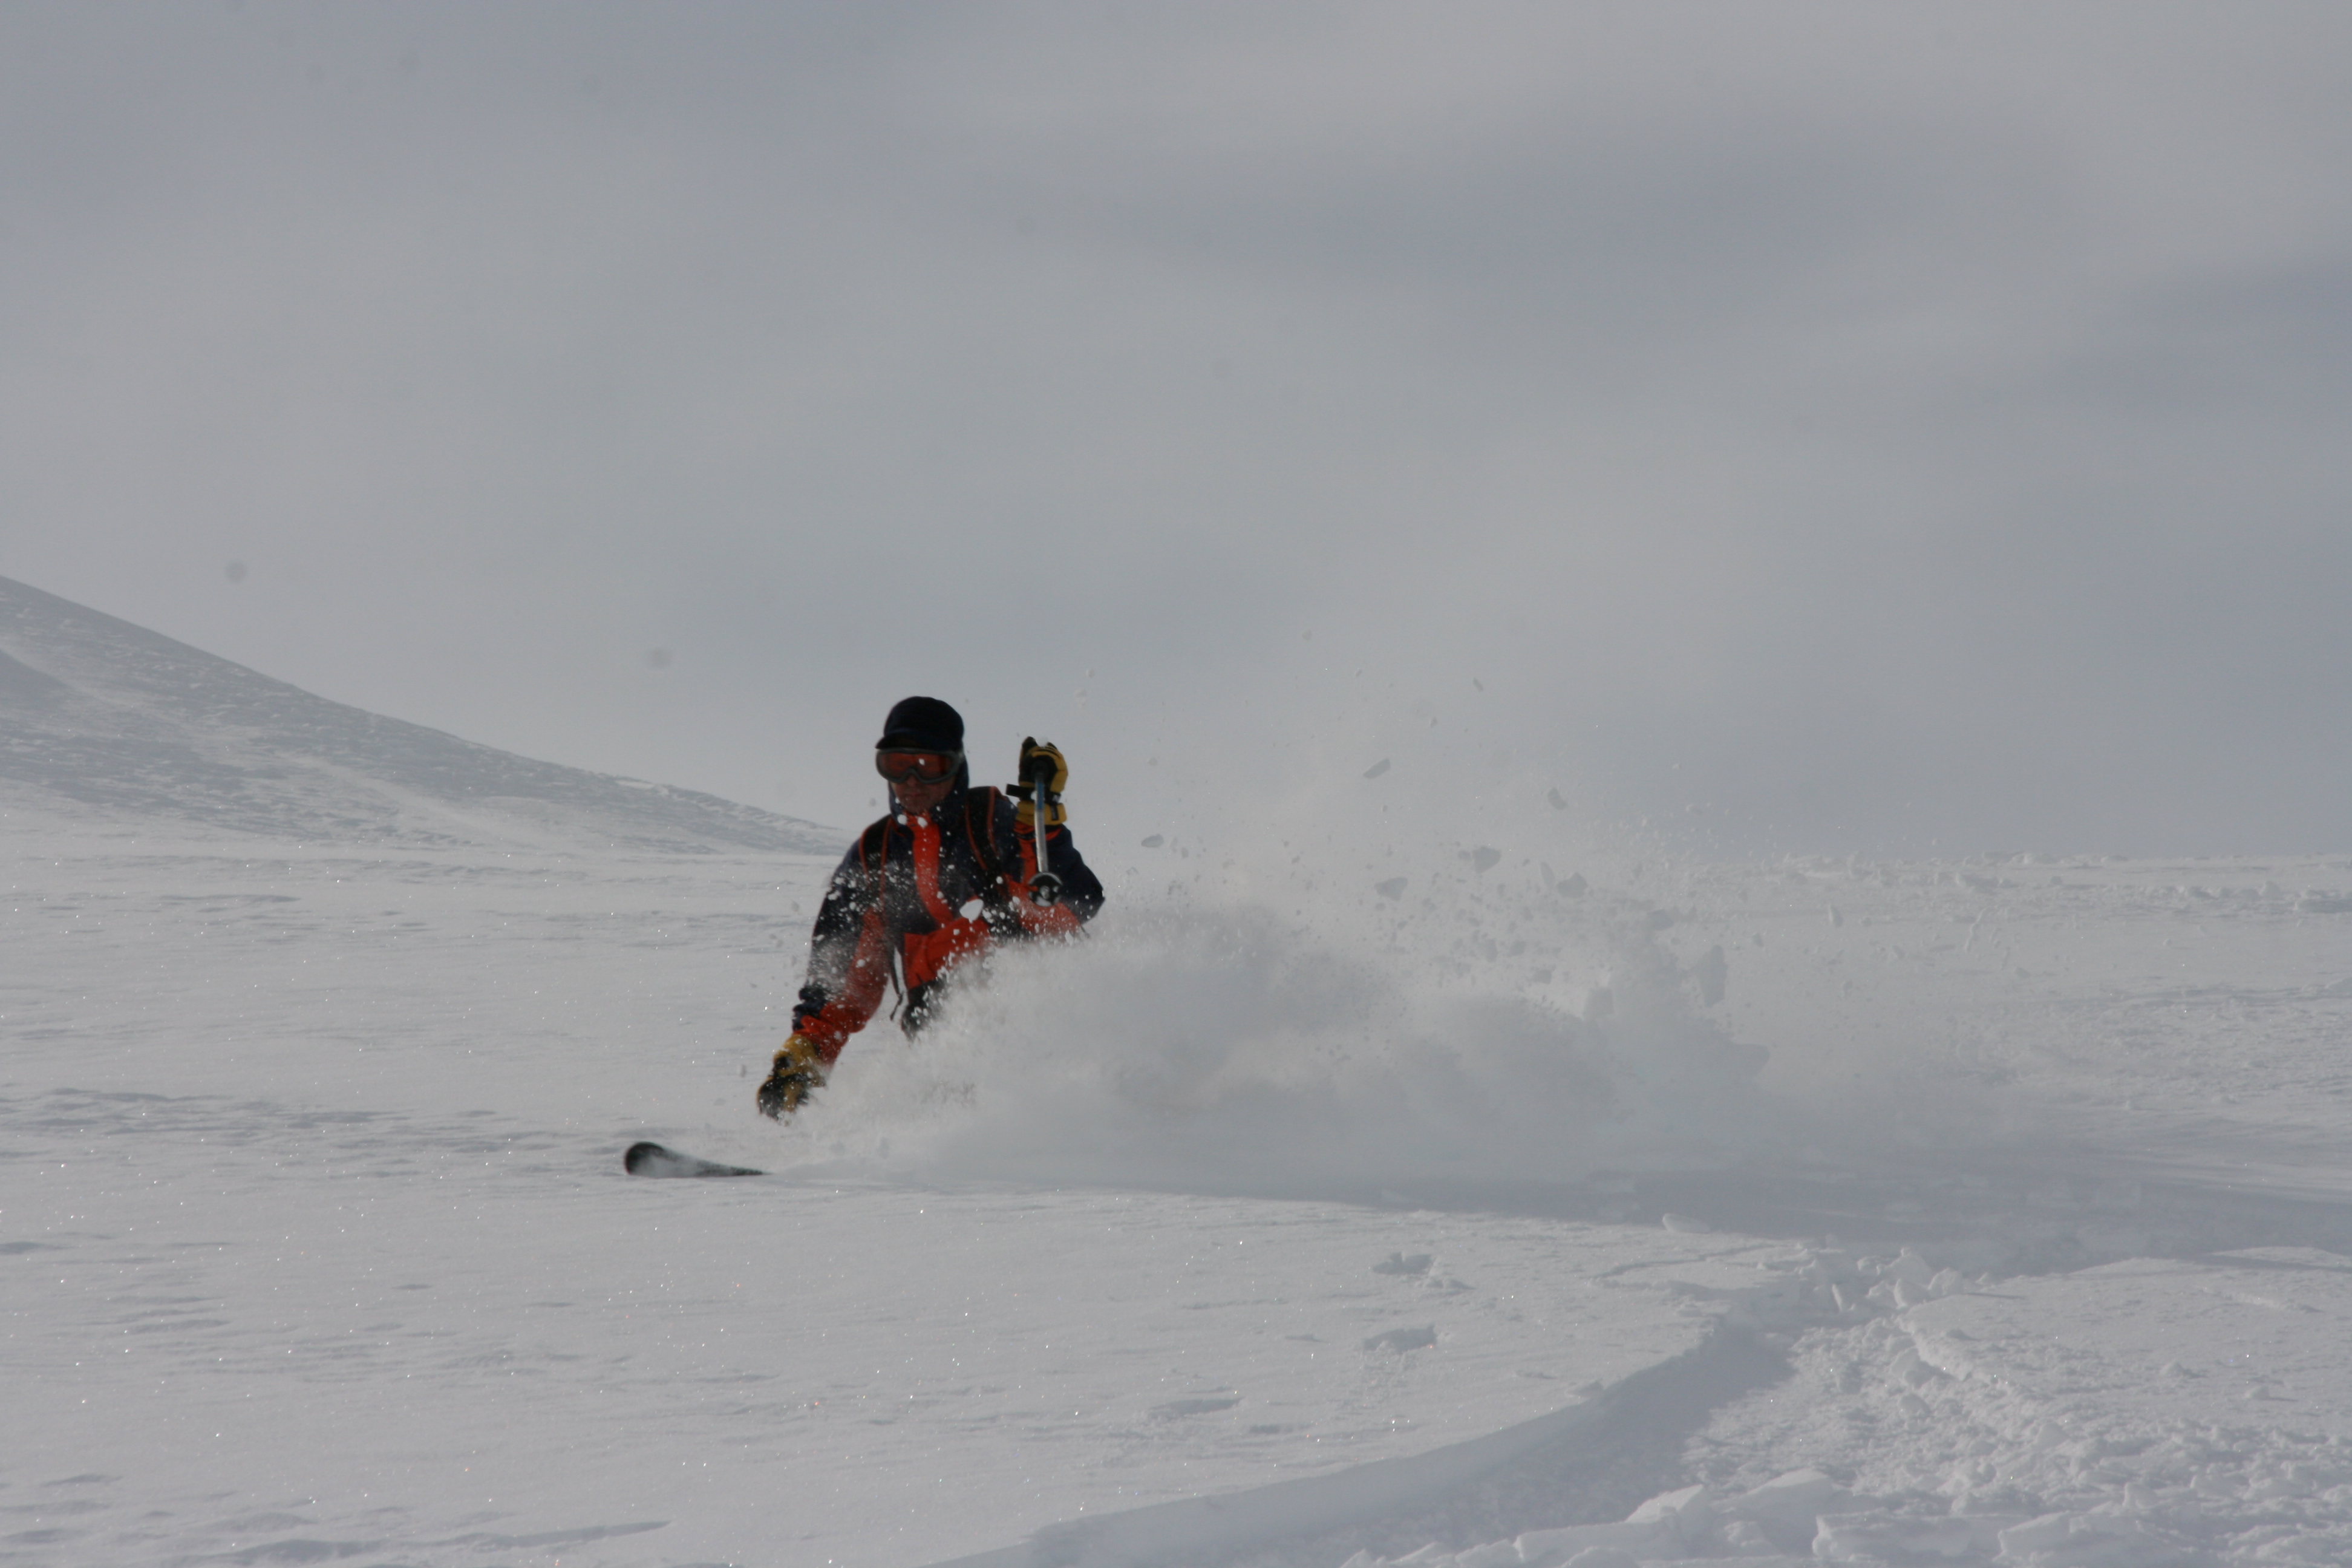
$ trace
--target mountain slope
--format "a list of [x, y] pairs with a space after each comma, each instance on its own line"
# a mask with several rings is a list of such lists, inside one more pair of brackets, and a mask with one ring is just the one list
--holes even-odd
[[572, 837], [624, 848], [834, 853], [841, 836], [813, 825], [704, 795], [542, 763], [320, 698], [191, 647], [8, 579], [0, 577], [0, 798], [22, 805], [71, 805], [115, 821], [152, 819], [208, 828], [316, 840], [451, 844]]

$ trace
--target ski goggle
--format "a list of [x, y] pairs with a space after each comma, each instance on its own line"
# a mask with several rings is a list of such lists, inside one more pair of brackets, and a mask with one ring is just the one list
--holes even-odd
[[886, 750], [876, 752], [877, 772], [885, 779], [893, 783], [919, 780], [926, 783], [936, 782], [950, 776], [961, 761], [961, 754], [920, 751]]

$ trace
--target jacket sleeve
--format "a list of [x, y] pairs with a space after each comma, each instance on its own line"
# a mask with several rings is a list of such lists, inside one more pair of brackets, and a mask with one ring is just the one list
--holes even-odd
[[847, 1037], [866, 1026], [878, 1006], [890, 977], [890, 956], [883, 910], [874, 896], [871, 876], [859, 863], [859, 851], [854, 845], [835, 874], [822, 902], [812, 931], [805, 981], [793, 1013], [793, 1030], [811, 1040], [826, 1064], [836, 1060]]

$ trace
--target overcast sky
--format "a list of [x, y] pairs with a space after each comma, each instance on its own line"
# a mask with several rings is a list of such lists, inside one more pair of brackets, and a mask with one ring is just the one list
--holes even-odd
[[1122, 837], [1254, 799], [1383, 798], [1495, 837], [1558, 790], [1579, 822], [1675, 821], [1723, 849], [2229, 853], [2352, 847], [2352, 12], [2340, 4], [1231, 5], [37, 5], [0, 10], [0, 571], [326, 695], [534, 756], [677, 783], [847, 826], [876, 792], [866, 752], [891, 700], [925, 690], [966, 710], [984, 778], [1034, 729], [1071, 750], [1079, 816]]

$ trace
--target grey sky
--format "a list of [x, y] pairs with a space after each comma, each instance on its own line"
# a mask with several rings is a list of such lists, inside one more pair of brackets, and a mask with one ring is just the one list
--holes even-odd
[[10, 5], [0, 37], [0, 571], [336, 698], [540, 757], [667, 780], [846, 826], [874, 792], [863, 753], [888, 701], [917, 689], [957, 700], [988, 746], [1041, 729], [1069, 746], [1092, 819], [1129, 836], [1260, 784], [1310, 803], [1391, 754], [1391, 802], [1511, 816], [1559, 787], [1584, 820], [1672, 816], [1729, 847], [2242, 851], [2352, 847], [2352, 12], [2138, 4], [2065, 5], [1031, 6]]

